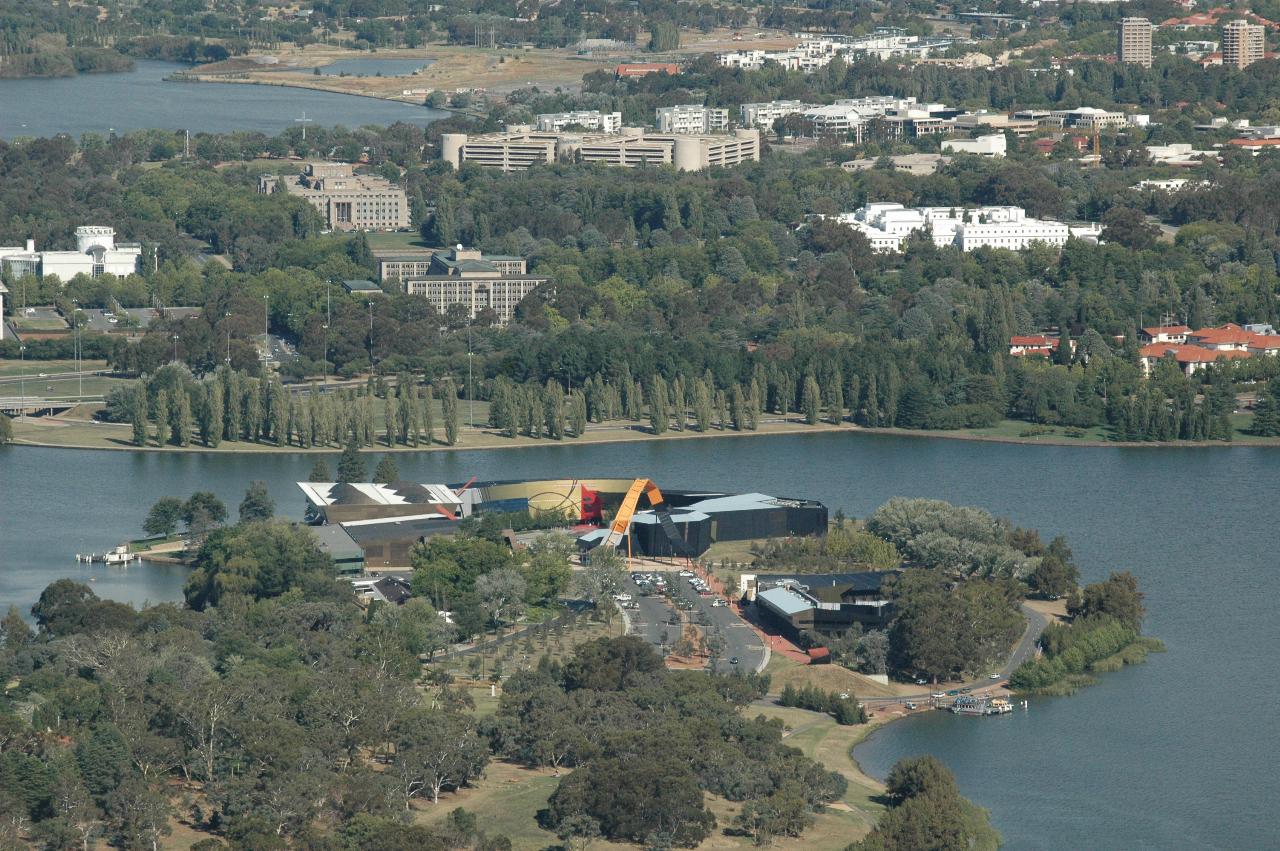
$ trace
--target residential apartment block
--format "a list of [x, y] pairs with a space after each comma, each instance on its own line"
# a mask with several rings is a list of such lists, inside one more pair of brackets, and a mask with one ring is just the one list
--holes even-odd
[[1099, 225], [1072, 226], [1061, 222], [1028, 218], [1023, 208], [1010, 206], [908, 208], [896, 203], [871, 203], [851, 213], [841, 214], [837, 219], [865, 235], [876, 252], [901, 252], [905, 242], [916, 233], [931, 239], [939, 247], [957, 247], [966, 252], [984, 247], [1020, 250], [1037, 243], [1061, 247], [1071, 237], [1095, 239], [1102, 233]]
[[618, 133], [622, 126], [622, 117], [620, 112], [603, 113], [597, 110], [568, 112], [537, 115], [537, 131], [542, 132], [559, 132], [570, 126], [575, 126], [590, 131], [609, 133]]
[[465, 249], [460, 245], [448, 251], [433, 252], [422, 273], [419, 258], [412, 258], [413, 266], [394, 266], [395, 258], [388, 258], [380, 263], [382, 275], [399, 278], [405, 294], [425, 297], [442, 316], [459, 304], [470, 320], [491, 309], [496, 317], [496, 325], [506, 325], [513, 318], [516, 306], [532, 292], [549, 281], [547, 277], [527, 275], [524, 258], [497, 256], [484, 256], [479, 250]]
[[728, 110], [708, 107], [696, 104], [687, 104], [655, 109], [655, 125], [660, 133], [687, 134], [705, 134], [728, 130], [729, 120]]
[[471, 137], [466, 134], [443, 134], [441, 140], [442, 158], [457, 168], [468, 162], [509, 171], [523, 170], [537, 164], [571, 161], [629, 167], [670, 164], [683, 171], [697, 171], [712, 167], [725, 167], [760, 158], [760, 135], [757, 129], [740, 129], [728, 134], [652, 134], [641, 128], [624, 128], [621, 134], [540, 133], [522, 125], [510, 125], [506, 132]]
[[1152, 44], [1153, 26], [1149, 19], [1137, 17], [1124, 17], [1118, 26], [1117, 47], [1117, 54], [1119, 63], [1134, 64], [1150, 68], [1153, 62], [1152, 53]]
[[803, 113], [810, 106], [797, 100], [780, 100], [764, 103], [756, 103], [742, 104], [739, 108], [739, 124], [744, 127], [755, 127], [765, 130], [770, 130], [778, 119], [783, 119], [789, 116]]
[[404, 190], [382, 177], [355, 174], [351, 165], [345, 163], [311, 162], [305, 165], [303, 173], [295, 178], [283, 178], [277, 175], [264, 175], [259, 177], [258, 192], [266, 194], [281, 186], [290, 194], [303, 198], [321, 213], [329, 229], [343, 231], [366, 230], [396, 230], [410, 228], [408, 202]]
[[1263, 25], [1250, 23], [1243, 19], [1236, 19], [1224, 25], [1222, 43], [1222, 61], [1224, 66], [1242, 69], [1265, 57], [1265, 29]]

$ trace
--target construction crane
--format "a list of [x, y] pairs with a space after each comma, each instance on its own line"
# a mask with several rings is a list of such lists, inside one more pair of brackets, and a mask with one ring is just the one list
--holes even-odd
[[617, 513], [601, 545], [605, 547], [616, 548], [625, 534], [628, 545], [628, 561], [632, 556], [629, 529], [642, 494], [646, 496], [676, 554], [687, 557], [693, 554], [691, 549], [674, 524], [661, 491], [651, 480], [640, 478], [634, 480], [624, 497]]

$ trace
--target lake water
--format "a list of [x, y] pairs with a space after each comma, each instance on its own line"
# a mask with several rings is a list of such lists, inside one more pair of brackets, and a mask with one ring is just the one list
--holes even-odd
[[335, 61], [320, 68], [321, 73], [325, 75], [374, 76], [408, 76], [431, 64], [432, 60], [420, 59], [354, 58]]
[[[415, 105], [364, 97], [277, 86], [222, 83], [184, 83], [164, 81], [164, 77], [187, 66], [166, 62], [139, 60], [133, 72], [83, 75], [68, 78], [0, 80], [0, 138], [70, 134], [77, 137], [87, 132], [104, 134], [149, 128], [186, 129], [193, 133], [250, 130], [274, 134], [294, 126], [303, 113], [317, 126], [344, 125], [350, 127], [405, 122], [424, 126], [448, 113]], [[360, 62], [401, 60], [350, 60]]]
[[[1164, 639], [1170, 650], [1072, 697], [1035, 700], [1030, 712], [994, 719], [956, 718], [938, 713], [886, 728], [863, 745], [856, 754], [870, 772], [882, 775], [898, 757], [926, 751], [937, 754], [957, 773], [963, 793], [987, 808], [1012, 849], [1260, 848], [1277, 846], [1280, 746], [1276, 731], [1275, 653], [1280, 641], [1274, 602], [1280, 599], [1276, 552], [1280, 505], [1266, 484], [1280, 476], [1280, 452], [1261, 448], [1138, 449], [1024, 446], [845, 434], [818, 434], [471, 452], [442, 452], [395, 456], [404, 477], [424, 481], [592, 475], [649, 476], [662, 485], [751, 490], [816, 498], [853, 516], [864, 516], [892, 495], [925, 496], [978, 505], [1051, 536], [1066, 534], [1088, 582], [1103, 578], [1111, 568], [1133, 570], [1147, 594], [1149, 632]], [[136, 454], [8, 447], [0, 450], [1, 602], [28, 606], [45, 584], [60, 576], [95, 577], [98, 593], [133, 601], [178, 598], [183, 577], [181, 569], [77, 567], [74, 552], [103, 549], [137, 533], [147, 507], [157, 496], [211, 489], [234, 510], [250, 478], [264, 479], [283, 514], [299, 517], [304, 503], [293, 482], [305, 478], [316, 456]]]

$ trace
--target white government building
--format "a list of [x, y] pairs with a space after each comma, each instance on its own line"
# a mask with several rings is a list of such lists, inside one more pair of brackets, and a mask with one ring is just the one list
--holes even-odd
[[618, 111], [606, 113], [596, 110], [581, 110], [558, 113], [538, 114], [536, 121], [536, 129], [541, 132], [559, 132], [570, 126], [577, 126], [589, 131], [597, 131], [605, 133], [616, 133], [622, 130], [622, 115]]
[[105, 275], [127, 276], [138, 271], [142, 250], [139, 243], [116, 243], [114, 228], [102, 226], [81, 226], [75, 230], [76, 250], [36, 251], [34, 240], [27, 240], [25, 247], [0, 247], [0, 262], [6, 272], [15, 277], [31, 274], [41, 277], [56, 276], [64, 283], [80, 273], [95, 278]]
[[870, 203], [854, 212], [839, 215], [837, 219], [867, 237], [875, 251], [886, 253], [901, 252], [905, 241], [914, 234], [922, 233], [930, 237], [937, 247], [957, 247], [966, 252], [984, 247], [1020, 250], [1037, 243], [1058, 247], [1063, 246], [1070, 237], [1096, 240], [1102, 231], [1095, 222], [1077, 226], [1055, 221], [1029, 218], [1023, 208], [1010, 206], [908, 208], [898, 203]]

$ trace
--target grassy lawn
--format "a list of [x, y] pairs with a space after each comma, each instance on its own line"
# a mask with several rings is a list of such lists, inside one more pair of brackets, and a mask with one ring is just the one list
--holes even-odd
[[[74, 359], [34, 360], [29, 358], [25, 360], [0, 358], [0, 377], [22, 375], [36, 376], [42, 373], [49, 374], [75, 371], [76, 365]], [[83, 359], [82, 364], [85, 371], [99, 371], [108, 369], [107, 361], [95, 359]]]
[[778, 844], [783, 847], [838, 851], [870, 831], [884, 808], [876, 799], [883, 790], [881, 785], [860, 772], [850, 755], [851, 749], [860, 742], [875, 728], [871, 725], [841, 727], [829, 716], [798, 709], [781, 707], [760, 708], [752, 706], [745, 711], [781, 719], [787, 729], [784, 741], [825, 766], [844, 775], [849, 785], [843, 799], [818, 816], [816, 824], [799, 840]]
[[391, 250], [413, 248], [428, 248], [432, 247], [423, 241], [417, 232], [372, 232], [366, 234], [370, 248], [376, 250]]
[[[487, 420], [487, 408], [479, 400], [475, 404], [475, 421], [479, 427], [473, 430], [467, 427], [470, 417], [466, 400], [458, 403], [462, 425], [456, 449], [507, 448], [646, 440], [672, 440], [722, 436], [753, 436], [757, 435], [837, 430], [832, 426], [809, 426], [802, 424], [766, 424], [757, 432], [741, 432], [712, 430], [706, 433], [670, 431], [659, 437], [634, 423], [620, 421], [593, 425], [582, 437], [568, 437], [562, 441], [521, 436], [510, 438], [487, 430], [482, 424]], [[91, 424], [71, 418], [57, 417], [14, 423], [16, 443], [61, 446], [79, 446], [93, 448], [131, 448], [131, 427], [127, 424]], [[260, 452], [301, 452], [297, 446], [280, 447], [255, 443], [223, 441], [217, 449], [211, 449], [194, 444], [184, 449], [172, 446], [163, 447], [167, 451]], [[444, 448], [442, 418], [437, 414], [435, 434], [437, 443], [432, 447], [422, 446], [416, 449], [397, 445], [393, 451], [421, 451]], [[365, 450], [374, 453], [389, 451], [380, 437], [378, 443]], [[311, 451], [338, 452], [340, 447], [330, 446]], [[85, 389], [89, 393], [90, 381], [86, 379]], [[109, 383], [117, 379], [101, 379]]]

